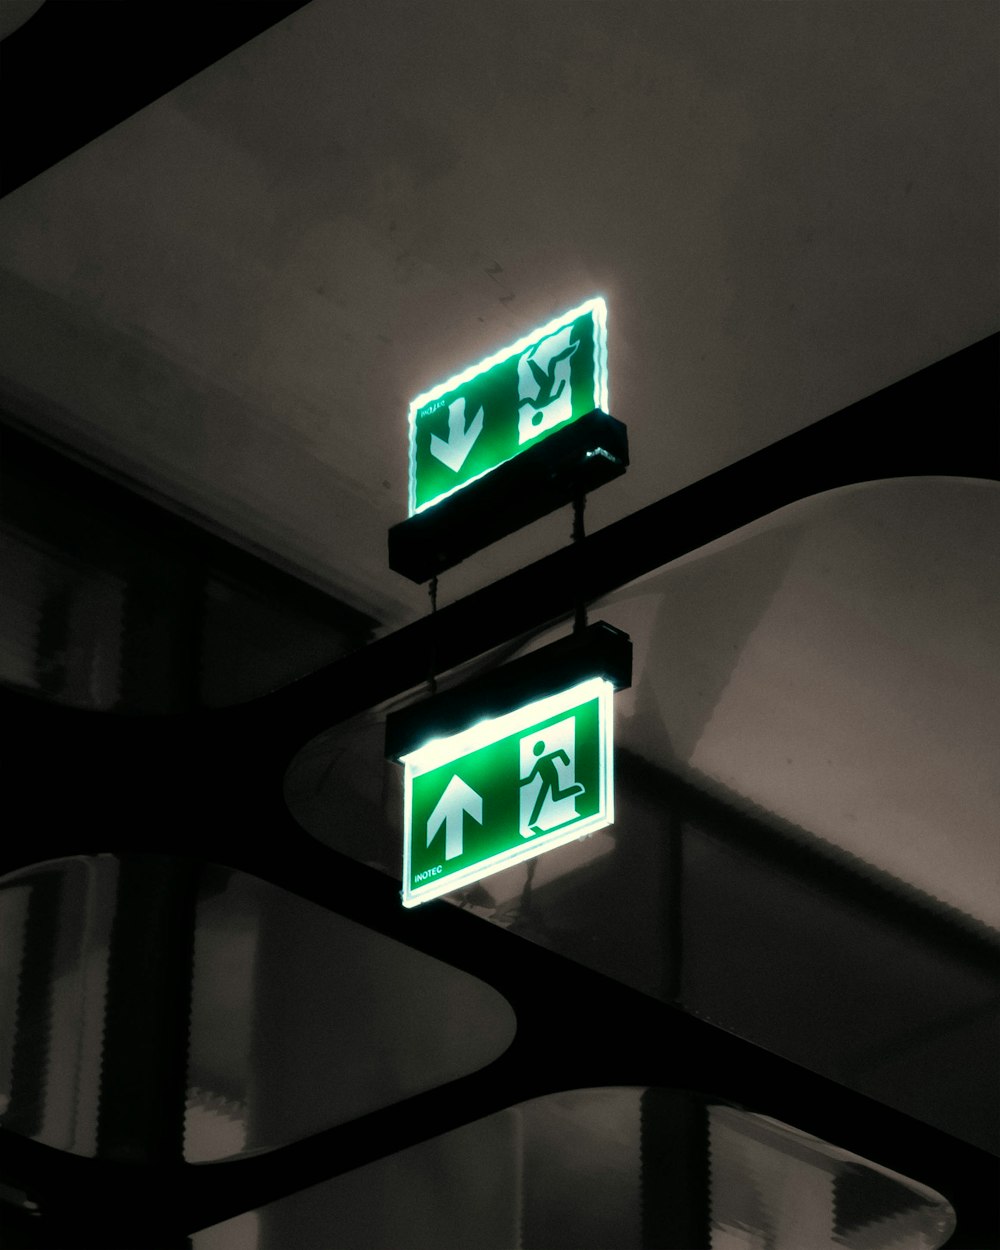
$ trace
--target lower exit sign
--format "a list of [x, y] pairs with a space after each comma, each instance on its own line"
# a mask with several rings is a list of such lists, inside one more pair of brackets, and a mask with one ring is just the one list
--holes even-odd
[[437, 738], [400, 757], [405, 769], [403, 904], [410, 908], [607, 826], [613, 821], [613, 685], [604, 677], [593, 677], [449, 736]]

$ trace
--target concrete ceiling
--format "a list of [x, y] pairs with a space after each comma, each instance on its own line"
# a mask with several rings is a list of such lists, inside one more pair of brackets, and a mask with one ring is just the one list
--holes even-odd
[[[719, 3], [374, 4], [357, 8], [316, 0], [7, 197], [0, 206], [3, 313], [0, 371], [41, 425], [210, 522], [262, 548], [391, 627], [423, 609], [423, 594], [385, 568], [385, 532], [406, 510], [405, 414], [409, 397], [596, 292], [609, 300], [611, 409], [629, 428], [634, 461], [627, 479], [591, 499], [591, 527], [618, 517], [993, 331], [997, 317], [996, 6], [989, 2]], [[564, 518], [534, 527], [443, 579], [442, 595], [452, 598], [566, 539]]]
[[[595, 293], [608, 300], [611, 412], [628, 425], [633, 462], [627, 476], [590, 498], [587, 524], [596, 529], [996, 330], [998, 192], [997, 7], [992, 0], [777, 0], [463, 5], [314, 1], [0, 201], [0, 382], [9, 407], [22, 421], [377, 618], [385, 632], [425, 611], [425, 593], [387, 570], [384, 535], [406, 513], [406, 414], [409, 398]], [[766, 614], [747, 621], [713, 697], [683, 754], [696, 767], [751, 790], [752, 752], [737, 767], [732, 745], [759, 727], [768, 671], [832, 594], [850, 595], [856, 525], [823, 529], [819, 568], [840, 567], [844, 579], [804, 599], [812, 574], [797, 565], [798, 607], [783, 598], [768, 642]], [[568, 516], [535, 524], [442, 578], [442, 601], [456, 598], [568, 541]], [[839, 695], [818, 715], [819, 676], [796, 718], [782, 720], [781, 738], [854, 771], [866, 748], [845, 735]], [[962, 577], [981, 588], [976, 629], [963, 643], [959, 689], [971, 692], [992, 657], [984, 624], [1000, 599], [985, 540]], [[920, 566], [919, 538], [879, 519], [862, 542], [872, 565]], [[949, 553], [997, 519], [995, 491], [964, 498]], [[895, 677], [900, 690], [949, 655], [949, 635], [922, 636]], [[753, 798], [808, 823], [798, 782], [775, 775]], [[783, 672], [842, 673], [845, 654], [809, 643]], [[990, 789], [978, 788], [969, 879], [979, 874]], [[948, 901], [986, 918], [981, 887], [965, 898], [959, 880], [948, 882]], [[887, 619], [902, 629], [910, 599], [895, 579]], [[931, 681], [908, 717], [932, 716], [942, 691]], [[886, 658], [876, 649], [854, 657], [861, 686]], [[949, 767], [983, 769], [972, 728], [969, 753]], [[928, 505], [946, 528], [952, 505], [939, 491]], [[885, 793], [853, 818], [870, 825], [886, 805]], [[724, 583], [702, 610], [727, 613]], [[787, 711], [797, 686], [788, 678], [779, 695]], [[910, 759], [930, 749], [922, 728]]]

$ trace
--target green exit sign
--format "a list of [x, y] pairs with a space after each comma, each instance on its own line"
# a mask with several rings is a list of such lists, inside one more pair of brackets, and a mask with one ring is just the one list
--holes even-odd
[[421, 513], [594, 409], [608, 410], [607, 350], [607, 317], [605, 301], [597, 297], [558, 317], [517, 342], [412, 400], [409, 413], [410, 439], [409, 515]]
[[400, 757], [405, 769], [403, 904], [409, 908], [593, 832], [613, 822], [613, 684], [603, 677], [594, 677], [450, 736], [436, 739]]

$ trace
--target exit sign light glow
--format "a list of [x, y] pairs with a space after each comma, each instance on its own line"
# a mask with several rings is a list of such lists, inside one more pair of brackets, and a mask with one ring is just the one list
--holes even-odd
[[471, 367], [417, 397], [409, 405], [410, 446], [409, 516], [419, 513], [480, 478], [556, 430], [595, 409], [608, 410], [607, 319], [606, 302], [598, 296], [570, 310]]
[[402, 757], [404, 768], [404, 838], [403, 903], [407, 908], [452, 891], [593, 832], [613, 822], [613, 686], [605, 678], [593, 678], [447, 737], [435, 739]]

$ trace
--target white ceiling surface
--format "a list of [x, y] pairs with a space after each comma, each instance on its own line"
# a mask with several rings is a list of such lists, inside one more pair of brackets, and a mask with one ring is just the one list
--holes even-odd
[[[387, 631], [425, 610], [425, 593], [386, 569], [385, 530], [406, 515], [406, 404], [415, 394], [597, 292], [609, 300], [611, 411], [628, 425], [634, 461], [626, 478], [591, 496], [587, 523], [595, 529], [995, 330], [997, 311], [997, 6], [990, 0], [621, 3], [386, 4], [351, 6], [317, 0], [0, 202], [0, 378], [15, 401], [40, 426], [375, 616]], [[512, 537], [441, 578], [444, 603], [567, 541], [569, 521], [563, 514]]]

